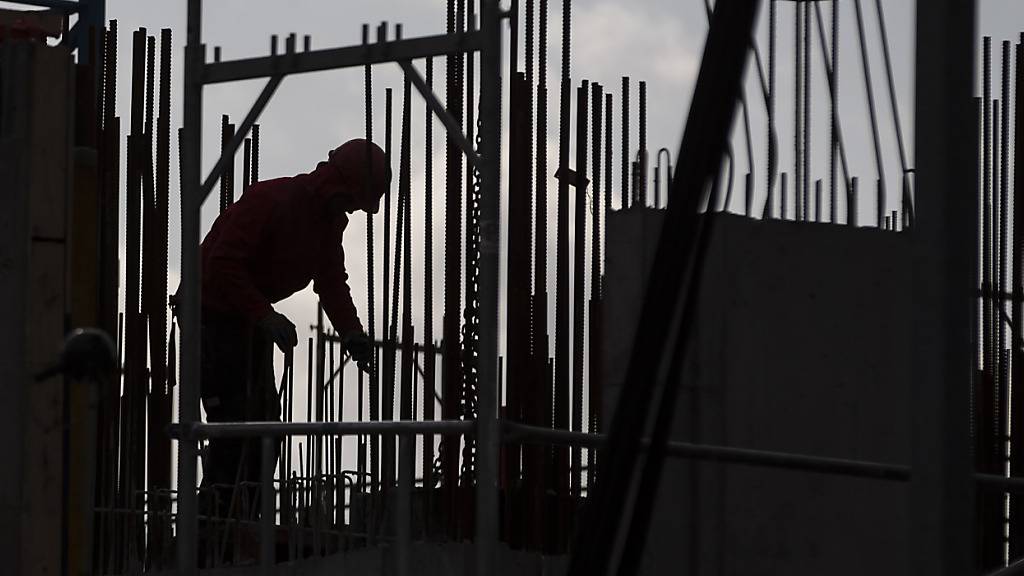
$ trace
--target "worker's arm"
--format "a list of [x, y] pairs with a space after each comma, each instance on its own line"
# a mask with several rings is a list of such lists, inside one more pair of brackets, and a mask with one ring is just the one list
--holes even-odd
[[220, 307], [243, 316], [254, 323], [268, 316], [273, 310], [271, 303], [256, 287], [250, 271], [260, 257], [258, 253], [261, 235], [267, 228], [267, 224], [277, 210], [275, 199], [271, 194], [251, 189], [221, 217], [217, 224], [220, 229], [215, 242], [208, 246], [204, 244], [203, 249], [209, 251], [203, 273], [206, 296]]
[[318, 274], [314, 277], [314, 290], [320, 297], [324, 310], [331, 321], [336, 331], [343, 335], [355, 332], [361, 333], [363, 329], [351, 296], [351, 292], [347, 282], [348, 276], [345, 270], [343, 249], [340, 244], [327, 250]]

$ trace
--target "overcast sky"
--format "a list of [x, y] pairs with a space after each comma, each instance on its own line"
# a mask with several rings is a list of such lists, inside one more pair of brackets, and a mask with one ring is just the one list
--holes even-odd
[[[652, 154], [661, 147], [677, 152], [706, 33], [705, 0], [579, 0], [573, 2], [572, 77], [575, 86], [581, 78], [602, 83], [613, 94], [615, 115], [613, 196], [617, 197], [619, 167], [620, 77], [628, 74], [634, 81], [631, 143], [636, 146], [636, 79], [648, 82], [648, 147]], [[373, 2], [294, 0], [286, 3], [239, 0], [205, 1], [202, 32], [211, 59], [214, 45], [223, 46], [223, 60], [268, 54], [271, 33], [283, 37], [292, 32], [311, 35], [314, 49], [359, 43], [361, 23], [402, 22], [405, 38], [444, 32], [446, 3], [441, 0], [380, 0]], [[261, 118], [261, 179], [308, 172], [330, 149], [351, 138], [363, 136], [363, 82], [360, 68], [287, 77]], [[181, 126], [182, 64], [186, 2], [162, 0], [107, 0], [107, 15], [119, 22], [118, 112], [125, 127], [129, 115], [131, 32], [142, 25], [155, 35], [166, 26], [174, 31], [172, 127]], [[840, 4], [840, 110], [852, 175], [861, 177], [863, 190], [870, 190], [876, 176], [853, 1]], [[883, 3], [891, 46], [895, 83], [909, 165], [913, 167], [913, 1], [887, 0]], [[888, 188], [899, 191], [901, 170], [882, 57], [875, 0], [862, 0]], [[781, 170], [792, 172], [793, 17], [797, 2], [778, 2], [778, 112]], [[220, 114], [228, 114], [239, 124], [262, 86], [263, 80], [214, 86], [205, 89], [203, 158], [205, 175], [219, 154]], [[413, 91], [413, 149], [414, 298], [422, 299], [423, 145], [424, 105]], [[827, 94], [816, 28], [812, 41], [813, 60], [812, 179], [827, 178]], [[549, 167], [556, 168], [558, 76], [561, 59], [561, 1], [549, 2]], [[765, 108], [752, 59], [746, 89], [754, 141], [755, 205], [762, 206], [765, 192]], [[1016, 40], [1024, 26], [1024, 3], [1019, 0], [980, 0], [980, 33]], [[347, 262], [357, 306], [366, 318], [365, 217], [356, 216], [346, 233]], [[395, 88], [395, 122], [400, 118], [402, 81], [396, 65], [374, 67], [374, 124], [377, 137], [382, 136], [384, 87]], [[300, 327], [300, 341], [315, 320], [315, 300], [309, 288], [276, 306]], [[435, 239], [438, 255], [443, 227], [443, 183], [442, 126], [435, 122]], [[173, 291], [179, 265], [177, 170], [172, 170], [171, 270]], [[748, 169], [741, 121], [733, 137], [738, 187]], [[756, 31], [763, 65], [767, 68], [767, 7], [762, 10]], [[217, 203], [214, 193], [203, 209], [203, 235], [214, 219]], [[874, 222], [874, 199], [865, 193], [860, 220]], [[435, 62], [435, 91], [443, 98], [444, 62]], [[435, 297], [440, 302], [442, 292], [441, 257], [435, 258]], [[834, 2], [821, 2], [826, 28]], [[296, 383], [305, 382], [304, 361], [296, 367]], [[898, 194], [891, 194], [889, 210], [898, 209]], [[731, 208], [742, 209], [742, 199], [737, 191]], [[554, 235], [553, 200], [550, 238]], [[240, 153], [236, 181], [241, 181]], [[396, 154], [399, 130], [395, 125]]]

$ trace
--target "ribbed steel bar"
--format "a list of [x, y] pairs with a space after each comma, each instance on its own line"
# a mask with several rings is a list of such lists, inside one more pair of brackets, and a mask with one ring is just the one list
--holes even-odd
[[869, 117], [874, 148], [877, 185], [876, 224], [880, 229], [886, 210], [885, 206], [887, 201], [884, 163], [881, 149], [881, 145], [871, 72], [870, 62], [868, 53], [864, 20], [861, 0], [854, 0], [854, 4], [858, 31], [861, 59], [866, 97], [868, 103]]
[[803, 3], [794, 3], [794, 97], [793, 101], [794, 109], [793, 115], [794, 131], [793, 140], [794, 144], [793, 187], [793, 193], [795, 209], [794, 220], [800, 220], [801, 212], [800, 204], [802, 177], [802, 162], [803, 156], [802, 145], [803, 141], [801, 137], [803, 118], [802, 109], [804, 101], [803, 96], [803, 68], [802, 63], [803, 55], [802, 28], [803, 20], [801, 16]]
[[[518, 168], [531, 163], [528, 139], [530, 118], [528, 95], [531, 90], [523, 73], [516, 73], [510, 82], [509, 109], [509, 165], [513, 167], [509, 173], [508, 220], [508, 243], [506, 283], [506, 326], [507, 384], [504, 398], [505, 418], [518, 421], [527, 421], [525, 414], [529, 393], [530, 317], [521, 313], [530, 307], [530, 282], [524, 280], [530, 278], [531, 232], [530, 172]], [[503, 470], [503, 486], [519, 485], [521, 452], [515, 445], [505, 448]], [[518, 544], [519, 530], [511, 522], [518, 511], [510, 496], [506, 500], [506, 531], [514, 544]]]
[[[423, 421], [433, 421], [435, 417], [435, 401], [432, 392], [436, 384], [433, 321], [433, 166], [433, 119], [429, 111], [429, 107], [425, 106], [424, 121], [424, 139], [425, 143], [424, 164], [424, 282], [424, 336], [423, 341], [426, 351], [424, 357]], [[422, 455], [422, 471], [424, 487], [429, 509], [434, 485], [433, 471], [434, 465], [434, 437], [424, 437]], [[426, 60], [426, 82], [428, 87], [432, 89], [433, 83], [433, 57]]]
[[[577, 89], [576, 176], [574, 214], [573, 266], [572, 359], [572, 431], [583, 432], [584, 389], [585, 324], [586, 256], [586, 211], [588, 189], [586, 184], [588, 144], [588, 120], [589, 82], [583, 79], [581, 86]], [[582, 493], [582, 450], [574, 449], [572, 453], [570, 494], [579, 498]], [[646, 200], [642, 196], [641, 205], [646, 205]]]
[[[601, 246], [602, 212], [604, 205], [602, 201], [602, 132], [604, 95], [602, 85], [596, 83], [592, 84], [592, 99], [591, 103], [592, 117], [591, 123], [592, 189], [590, 212], [591, 216], [591, 249], [588, 346], [588, 412], [586, 432], [598, 433], [601, 398], [601, 360], [603, 355], [598, 352], [602, 348], [601, 331], [601, 301], [602, 251]], [[587, 451], [587, 488], [593, 486], [596, 469], [596, 460], [594, 451]]]
[[766, 198], [762, 218], [769, 219], [774, 217], [774, 202], [775, 168], [777, 164], [777, 144], [775, 118], [776, 96], [776, 55], [777, 17], [776, 0], [768, 0], [769, 7], [768, 26], [768, 40], [769, 44], [768, 59], [768, 77], [767, 118], [768, 128], [766, 136], [766, 149], [767, 153], [766, 166]]
[[251, 165], [252, 143], [251, 138], [246, 138], [243, 143], [243, 182], [241, 191], [243, 194], [250, 184], [251, 182]]
[[[155, 179], [155, 221], [151, 233], [156, 246], [149, 263], [153, 286], [149, 312], [151, 373], [152, 380], [150, 398], [150, 430], [162, 431], [170, 422], [172, 391], [168, 386], [167, 339], [167, 308], [169, 205], [170, 124], [171, 34], [170, 29], [161, 29], [160, 48], [160, 76], [156, 140]], [[158, 432], [150, 435], [150, 444], [147, 457], [149, 464], [148, 486], [152, 494], [171, 488], [171, 446], [166, 435]], [[150, 540], [149, 549], [152, 557], [158, 558], [160, 563], [168, 561], [162, 546], [171, 537], [163, 522], [151, 522], [150, 527]], [[170, 501], [155, 497], [149, 501], [150, 511], [155, 513], [154, 518], [170, 511]]]
[[648, 206], [647, 184], [648, 180], [647, 126], [647, 104], [646, 81], [639, 81], [639, 116], [638, 120], [639, 126], [639, 144], [638, 158], [639, 166], [638, 173], [640, 178], [639, 185], [640, 204], [643, 208]]
[[[569, 265], [570, 261], [569, 224], [569, 181], [568, 177], [571, 117], [570, 44], [571, 0], [563, 2], [562, 27], [562, 52], [559, 118], [559, 169], [557, 218], [555, 312], [555, 380], [554, 403], [554, 428], [569, 429], [570, 407], [569, 403], [571, 343]], [[554, 474], [556, 479], [555, 492], [561, 495], [568, 494], [570, 454], [567, 450], [555, 448]]]
[[621, 194], [620, 209], [625, 209], [629, 207], [629, 201], [631, 177], [630, 169], [631, 163], [629, 148], [630, 90], [630, 80], [628, 76], [623, 76], [621, 94], [622, 101], [621, 124], [622, 137], [621, 152]]
[[252, 166], [250, 172], [251, 180], [250, 185], [259, 182], [259, 155], [260, 133], [259, 124], [253, 124], [252, 129]]
[[[222, 214], [226, 209], [229, 203], [228, 200], [230, 181], [225, 170], [219, 181], [220, 185], [219, 212]], [[228, 115], [224, 114], [221, 118], [221, 155], [224, 156], [228, 148], [231, 139], [233, 135], [229, 130], [230, 123]]]
[[[1012, 163], [1013, 177], [1013, 204], [1011, 257], [1013, 302], [1012, 306], [1011, 351], [1011, 383], [1018, 383], [1024, 379], [1024, 339], [1021, 335], [1021, 327], [1024, 320], [1024, 241], [1016, 235], [1024, 233], [1024, 174], [1017, 167], [1015, 152]], [[1024, 401], [1017, 397], [1009, 407], [1010, 431], [1009, 474], [1015, 477], [1024, 477], [1024, 443], [1012, 441], [1024, 437]], [[1024, 141], [1024, 122], [1021, 118], [1024, 113], [1024, 106], [1021, 93], [1024, 88], [1024, 43], [1019, 43], [1015, 46], [1014, 113], [1013, 139], [1016, 146]], [[1024, 498], [1011, 496], [1009, 510], [1011, 520], [1009, 528], [1009, 558], [1019, 558], [1024, 555], [1024, 523], [1020, 520], [1024, 515]]]
[[[384, 320], [387, 334], [385, 341], [389, 344], [383, 352], [382, 380], [382, 420], [392, 420], [394, 415], [396, 383], [395, 373], [398, 309], [398, 297], [401, 262], [400, 264], [403, 206], [400, 198], [397, 204], [394, 266], [391, 270], [391, 185], [385, 190], [384, 239], [384, 288], [391, 287], [391, 291], [385, 293]], [[382, 462], [381, 481], [382, 489], [386, 494], [395, 483], [395, 439], [384, 437], [382, 441]], [[385, 146], [386, 164], [390, 166], [394, 158], [394, 150], [392, 146], [393, 103], [391, 87], [385, 90]], [[388, 304], [389, 295], [391, 300], [390, 308]]]
[[[536, 168], [535, 174], [536, 184], [533, 287], [531, 333], [532, 340], [531, 385], [528, 401], [531, 413], [528, 423], [544, 427], [551, 427], [552, 390], [547, 368], [549, 350], [548, 311], [548, 209], [547, 186], [549, 178], [547, 152], [548, 135], [547, 54], [547, 30], [548, 0], [540, 0], [538, 18], [538, 59], [536, 92], [537, 98], [536, 113], [537, 117]], [[529, 544], [535, 549], [545, 549], [548, 533], [547, 510], [543, 503], [545, 493], [550, 486], [549, 464], [552, 460], [552, 452], [547, 448], [526, 447], [524, 451], [524, 472], [529, 500]]]
[[[1010, 81], [1011, 58], [1009, 41], [1004, 41], [1002, 45], [1001, 96], [1001, 113], [998, 125], [1000, 143], [999, 150], [999, 189], [1000, 193], [999, 210], [999, 268], [998, 289], [999, 293], [1006, 293], [1009, 289], [1008, 235], [1009, 201], [1009, 181], [1008, 176], [1010, 151], [1009, 147]], [[999, 440], [996, 444], [997, 454], [995, 472], [1001, 474], [1009, 474], [1009, 428], [1010, 398], [1009, 365], [1006, 316], [1010, 313], [1006, 308], [1006, 300], [998, 300], [998, 341], [999, 375], [998, 402], [999, 410], [996, 425], [996, 433]], [[999, 520], [1000, 528], [1004, 528], [1008, 522], [1007, 509], [1009, 495], [1002, 495], [1003, 505], [1000, 509]]]
[[[462, 228], [462, 156], [451, 136], [446, 138], [445, 207], [445, 229], [444, 256], [445, 260], [444, 293], [444, 310], [442, 335], [444, 352], [442, 366], [443, 394], [442, 419], [457, 419], [460, 414], [461, 369], [460, 360], [460, 335]], [[459, 439], [455, 437], [444, 437], [441, 446], [442, 507], [446, 519], [449, 537], [457, 537], [458, 507], [456, 491], [458, 485]], [[462, 109], [461, 58], [454, 54], [446, 57], [446, 104], [450, 115], [462, 121]], [[446, 33], [451, 34], [456, 33], [456, 0], [448, 0]]]
[[[145, 424], [147, 383], [146, 379], [145, 318], [141, 315], [142, 217], [143, 206], [142, 199], [147, 153], [145, 148], [144, 117], [146, 69], [146, 29], [140, 28], [133, 33], [131, 112], [131, 131], [128, 141], [128, 165], [126, 183], [126, 234], [125, 343], [124, 410], [122, 414], [122, 506], [126, 508], [142, 509], [136, 495], [145, 487]], [[126, 561], [127, 550], [142, 550], [142, 527], [129, 523], [121, 541]]]
[[[469, 420], [477, 418], [477, 397], [479, 378], [479, 308], [480, 224], [479, 218], [480, 208], [479, 173], [467, 163], [465, 174], [466, 182], [466, 229], [464, 294], [465, 298], [463, 317], [462, 360], [463, 381], [461, 393], [463, 418]], [[467, 139], [473, 142], [475, 129], [474, 80], [475, 69], [472, 54], [466, 54], [465, 59], [465, 106]], [[465, 487], [473, 486], [476, 467], [476, 445], [471, 439], [463, 443], [461, 477], [460, 484]], [[457, 25], [459, 31], [472, 27], [475, 21], [474, 0], [460, 1], [457, 7]], [[462, 523], [467, 534], [471, 531], [471, 508], [467, 504]]]
[[[845, 146], [839, 112], [839, 63], [838, 52], [839, 16], [838, 11], [833, 11], [832, 20], [833, 49], [829, 50], [819, 3], [815, 2], [815, 6], [820, 48], [823, 55], [822, 60], [830, 95], [830, 102], [832, 121], [830, 125], [831, 137], [835, 144], [835, 150], [830, 155], [830, 180], [836, 168], [834, 160], [834, 156], [838, 153], [839, 165], [843, 173], [843, 185], [846, 195], [850, 196], [850, 170], [848, 166]], [[838, 219], [838, 208], [835, 208], [836, 215]]]
[[[411, 267], [412, 248], [411, 233], [412, 228], [411, 191], [411, 105], [411, 78], [405, 77], [403, 85], [403, 96], [401, 146], [399, 168], [399, 196], [403, 207], [404, 233], [403, 256], [404, 260], [402, 298], [402, 351], [400, 371], [401, 388], [399, 412], [401, 420], [413, 420], [415, 416], [413, 409], [413, 396], [412, 381], [414, 360], [412, 346], [414, 339], [412, 317], [412, 282]], [[411, 479], [414, 472], [406, 471]]]
[[[832, 7], [831, 30], [831, 70], [828, 75], [830, 98], [830, 111], [829, 134], [830, 143], [829, 160], [829, 187], [830, 209], [830, 223], [836, 223], [838, 217], [836, 203], [837, 199], [836, 178], [836, 155], [838, 143], [838, 92], [837, 87], [839, 72], [839, 10], [838, 3], [833, 3]], [[815, 3], [815, 8], [817, 12], [819, 27], [821, 26], [820, 5]]]
[[802, 111], [804, 116], [802, 122], [803, 140], [802, 147], [803, 155], [802, 180], [801, 185], [803, 202], [802, 221], [808, 221], [810, 213], [809, 206], [810, 191], [811, 141], [811, 120], [812, 90], [811, 63], [812, 56], [811, 47], [811, 2], [806, 2], [802, 4], [804, 13], [803, 32], [803, 102]]

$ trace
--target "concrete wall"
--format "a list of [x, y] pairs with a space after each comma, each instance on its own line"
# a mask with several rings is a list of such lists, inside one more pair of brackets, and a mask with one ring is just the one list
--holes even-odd
[[[888, 232], [805, 223], [756, 221], [729, 215], [718, 215], [700, 294], [699, 318], [675, 415], [674, 440], [892, 463], [909, 463], [909, 362], [911, 296], [907, 236]], [[666, 467], [648, 543], [644, 573], [705, 575], [902, 574], [907, 572], [907, 519], [905, 486], [886, 482], [744, 466], [674, 460]], [[609, 217], [608, 312], [620, 332], [635, 322], [641, 299], [640, 246], [654, 247], [661, 214], [630, 211]], [[629, 339], [606, 342], [611, 404], [622, 391], [622, 372]]]
[[0, 43], [0, 186], [4, 202], [0, 215], [0, 437], [6, 449], [0, 476], [0, 548], [4, 574], [48, 575], [61, 573], [64, 512], [64, 382], [59, 376], [35, 383], [33, 375], [54, 363], [62, 347], [67, 312], [66, 208], [69, 191], [72, 95], [70, 54], [66, 47], [48, 47], [18, 42]]

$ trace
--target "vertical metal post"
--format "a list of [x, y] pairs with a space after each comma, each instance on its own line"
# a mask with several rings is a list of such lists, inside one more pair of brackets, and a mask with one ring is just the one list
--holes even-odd
[[976, 179], [976, 139], [964, 136], [977, 133], [971, 103], [976, 5], [975, 0], [934, 0], [918, 3], [916, 19], [916, 138], [918, 187], [922, 190], [913, 236], [913, 292], [918, 301], [913, 308], [914, 326], [912, 398], [910, 420], [913, 424], [910, 507], [913, 574], [936, 576], [967, 574], [974, 570], [974, 482], [971, 474], [970, 431], [971, 345], [972, 283], [977, 258], [973, 248], [977, 222], [977, 205], [968, 193]]
[[398, 483], [397, 503], [394, 509], [397, 538], [397, 553], [398, 575], [403, 576], [408, 576], [410, 572], [411, 524], [411, 494], [415, 462], [413, 449], [415, 438], [403, 433], [398, 439], [399, 445]]
[[476, 516], [477, 574], [494, 574], [494, 551], [497, 540], [498, 512], [497, 470], [499, 441], [496, 414], [500, 240], [500, 207], [501, 45], [501, 12], [498, 0], [481, 0], [481, 31], [483, 40], [480, 62], [481, 78], [479, 150], [481, 160], [480, 171], [481, 198], [480, 212], [481, 264], [480, 287], [480, 378], [478, 390]]
[[[199, 251], [200, 229], [200, 180], [202, 97], [202, 69], [204, 58], [204, 48], [201, 42], [201, 0], [189, 0], [187, 12], [187, 42], [185, 53], [184, 135], [187, 145], [183, 146], [182, 167], [183, 182], [181, 234], [181, 309], [179, 313], [182, 328], [181, 349], [181, 380], [179, 388], [179, 421], [186, 430], [199, 419], [200, 306], [200, 280]], [[177, 528], [178, 572], [185, 575], [197, 575], [197, 496], [195, 491], [197, 475], [197, 444], [187, 433], [178, 443], [178, 470], [177, 475], [178, 503]]]
[[275, 499], [274, 476], [275, 437], [265, 435], [261, 440], [261, 463], [260, 500], [261, 506], [260, 529], [260, 555], [261, 569], [264, 576], [271, 576], [273, 571], [275, 548]]

